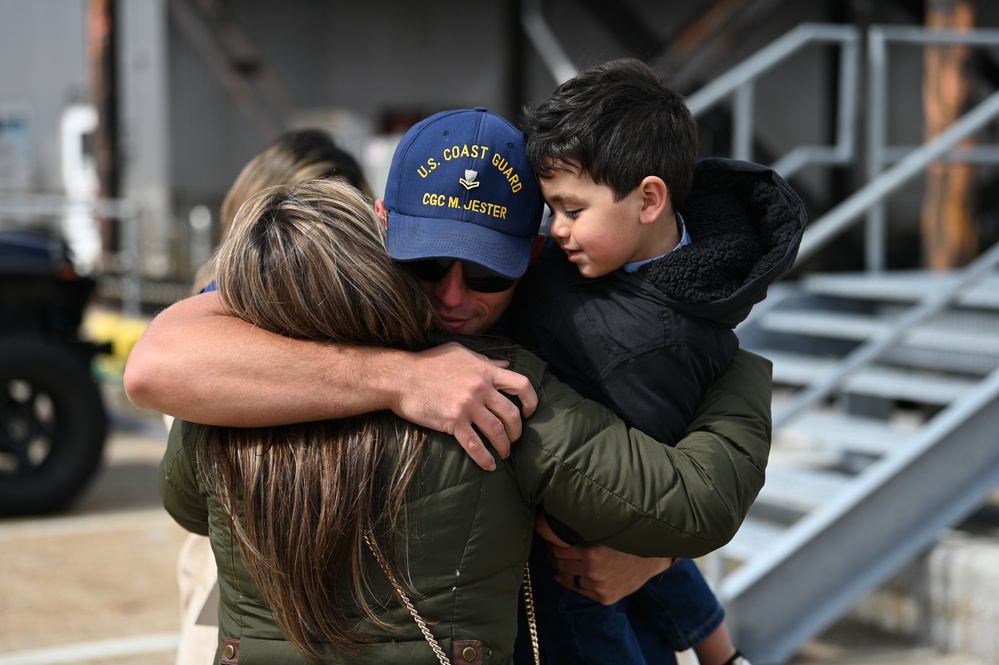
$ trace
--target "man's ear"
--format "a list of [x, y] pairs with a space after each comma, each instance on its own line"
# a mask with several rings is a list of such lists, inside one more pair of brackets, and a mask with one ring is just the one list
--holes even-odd
[[532, 243], [528, 266], [534, 263], [535, 261], [540, 255], [544, 247], [546, 237], [542, 234], [538, 234]]
[[664, 181], [658, 176], [646, 176], [638, 186], [642, 197], [642, 204], [640, 216], [641, 223], [646, 224], [657, 221], [670, 206], [670, 191]]
[[378, 198], [375, 202], [375, 210], [376, 214], [386, 228], [388, 227], [388, 210], [384, 203], [384, 201]]

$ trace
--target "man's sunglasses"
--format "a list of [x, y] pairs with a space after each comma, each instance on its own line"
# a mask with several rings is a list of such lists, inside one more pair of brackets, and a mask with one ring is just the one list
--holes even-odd
[[[516, 280], [506, 278], [486, 268], [467, 262], [462, 262], [464, 284], [472, 291], [484, 293], [497, 293], [505, 291], [511, 288]], [[450, 271], [456, 260], [451, 259], [427, 259], [423, 260], [402, 262], [401, 265], [417, 278], [422, 281], [435, 283], [441, 281]]]

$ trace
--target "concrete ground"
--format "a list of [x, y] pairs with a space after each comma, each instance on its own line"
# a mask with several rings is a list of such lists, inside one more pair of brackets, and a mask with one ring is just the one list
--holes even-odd
[[165, 446], [165, 429], [157, 430], [151, 418], [141, 429], [115, 427], [108, 440], [104, 467], [76, 507], [66, 513], [43, 518], [0, 519], [0, 665], [33, 665], [83, 662], [98, 665], [115, 665], [135, 661], [137, 654], [149, 665], [173, 664], [179, 613], [175, 572], [177, 552], [186, 533], [161, 509], [157, 487], [157, 466]]
[[[165, 445], [165, 432], [157, 415], [122, 406], [120, 395], [110, 395], [117, 424], [110, 437], [104, 468], [79, 504], [66, 514], [41, 518], [0, 520], [0, 665], [58, 665], [64, 663], [89, 663], [93, 665], [122, 665], [140, 660], [147, 665], [173, 665], [175, 657], [178, 625], [178, 601], [175, 576], [176, 556], [185, 534], [161, 509], [157, 489], [157, 466]], [[792, 665], [983, 665], [981, 660], [928, 652], [883, 634], [843, 623], [800, 650]]]

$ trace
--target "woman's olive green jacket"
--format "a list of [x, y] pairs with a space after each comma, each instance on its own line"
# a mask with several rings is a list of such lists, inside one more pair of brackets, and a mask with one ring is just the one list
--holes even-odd
[[[407, 507], [407, 532], [400, 565], [419, 594], [414, 604], [453, 663], [510, 663], [516, 628], [518, 593], [538, 508], [542, 508], [588, 540], [641, 556], [698, 557], [730, 541], [762, 486], [770, 442], [770, 362], [741, 350], [730, 368], [707, 394], [688, 435], [674, 447], [667, 447], [627, 427], [606, 408], [582, 398], [552, 376], [544, 363], [524, 350], [509, 350], [516, 370], [531, 378], [540, 399], [510, 457], [493, 472], [482, 471], [449, 435], [431, 436], [419, 475], [411, 486]], [[161, 469], [161, 492], [167, 510], [185, 529], [210, 536], [220, 575], [220, 639], [233, 640], [231, 661], [245, 665], [307, 662], [281, 635], [235, 548], [218, 507], [207, 495], [194, 456], [197, 426], [181, 422], [174, 425]], [[430, 664], [439, 662], [413, 620], [395, 599], [390, 585], [372, 559], [372, 577], [384, 581], [378, 593], [391, 609], [384, 614], [399, 628], [391, 633], [359, 620], [359, 629], [376, 640], [363, 657], [353, 660], [331, 653], [339, 662]]]

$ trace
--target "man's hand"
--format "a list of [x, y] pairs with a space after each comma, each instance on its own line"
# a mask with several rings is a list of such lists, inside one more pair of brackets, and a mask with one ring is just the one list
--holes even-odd
[[556, 571], [556, 580], [562, 585], [604, 605], [610, 605], [637, 591], [651, 578], [664, 572], [671, 567], [675, 558], [644, 558], [622, 553], [602, 545], [568, 546], [552, 532], [540, 515], [536, 525], [537, 532], [549, 543], [551, 557]]
[[[507, 361], [492, 360], [455, 343], [449, 343], [412, 355], [413, 362], [406, 363], [392, 379], [398, 387], [398, 397], [391, 409], [398, 415], [423, 426], [453, 435], [470, 456], [485, 470], [495, 470], [495, 461], [476, 431], [476, 427], [492, 445], [503, 460], [510, 454], [511, 442], [519, 438], [522, 432], [522, 418], [532, 415], [537, 406], [537, 396], [528, 378], [507, 369]], [[523, 407], [523, 414], [509, 398], [502, 393], [519, 398]]]

